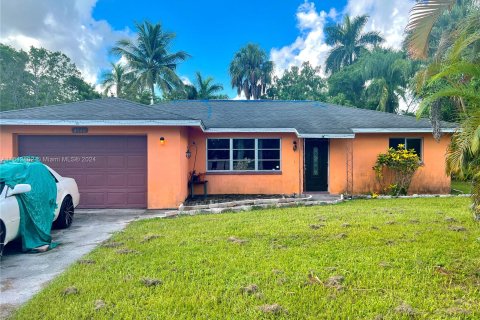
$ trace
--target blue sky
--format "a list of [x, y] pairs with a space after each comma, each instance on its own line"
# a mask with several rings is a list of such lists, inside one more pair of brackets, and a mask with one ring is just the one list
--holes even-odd
[[[123, 29], [126, 25], [133, 30], [134, 26], [133, 22], [147, 20], [154, 22], [161, 22], [166, 30], [175, 32], [177, 36], [172, 49], [186, 51], [193, 56], [187, 61], [181, 64], [178, 73], [193, 80], [196, 71], [200, 71], [204, 75], [214, 76], [215, 80], [224, 85], [225, 92], [233, 98], [237, 92], [231, 88], [228, 73], [228, 67], [234, 52], [247, 43], [252, 42], [260, 44], [268, 53], [271, 48], [278, 48], [288, 44], [297, 37], [299, 32], [297, 28], [296, 10], [304, 1], [279, 1], [272, 0], [264, 1], [252, 0], [241, 2], [241, 7], [248, 8], [256, 8], [252, 10], [241, 10], [239, 2], [215, 0], [211, 1], [150, 1], [144, 0], [138, 1], [100, 0], [96, 5], [93, 11], [93, 17], [98, 20], [107, 20], [114, 29]], [[337, 7], [339, 11], [345, 6], [346, 1], [330, 1], [315, 1], [316, 9], [328, 11], [333, 7]], [[118, 6], [122, 10], [115, 10]]]
[[13, 0], [0, 2], [0, 41], [17, 48], [28, 49], [31, 45], [64, 52], [75, 62], [87, 81], [98, 85], [101, 72], [107, 68], [112, 58], [108, 52], [118, 39], [133, 36], [134, 22], [147, 19], [153, 22], [161, 22], [165, 29], [177, 33], [172, 50], [185, 50], [193, 57], [181, 64], [178, 72], [181, 77], [193, 80], [195, 71], [211, 76], [224, 85], [225, 91], [232, 99], [237, 95], [231, 88], [228, 73], [228, 66], [235, 52], [248, 42], [257, 43], [264, 48], [277, 67], [275, 72], [278, 76], [285, 68], [308, 61], [315, 66], [322, 66], [328, 53], [331, 48], [325, 44], [323, 30], [326, 24], [340, 20], [344, 14], [356, 15], [365, 14], [371, 16], [365, 30], [379, 30], [387, 40], [386, 46], [398, 48], [401, 42], [409, 11], [416, 0], [315, 0], [275, 0], [237, 2], [213, 0], [209, 1], [179, 0], [170, 1], [124, 0]]

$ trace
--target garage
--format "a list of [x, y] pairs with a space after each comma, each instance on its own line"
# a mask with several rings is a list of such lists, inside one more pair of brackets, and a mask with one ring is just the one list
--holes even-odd
[[46, 164], [55, 170], [61, 175], [74, 178], [78, 185], [81, 196], [79, 208], [147, 208], [147, 142], [146, 136], [86, 136], [18, 135], [18, 156], [37, 156]]

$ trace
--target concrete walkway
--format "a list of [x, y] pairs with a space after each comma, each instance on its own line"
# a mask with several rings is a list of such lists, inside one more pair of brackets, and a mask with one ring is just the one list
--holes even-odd
[[4, 319], [14, 310], [27, 301], [44, 287], [50, 281], [65, 270], [70, 265], [92, 250], [99, 244], [109, 238], [112, 233], [122, 230], [133, 220], [166, 216], [163, 211], [129, 210], [100, 210], [76, 210], [73, 224], [69, 229], [52, 231], [53, 242], [61, 243], [58, 247], [48, 252], [37, 254], [25, 254], [21, 252], [21, 245], [17, 242], [6, 245], [0, 265], [1, 294], [0, 299], [0, 319]]
[[307, 193], [304, 193], [303, 196], [311, 196], [311, 200], [314, 201], [324, 201], [328, 202], [333, 201], [337, 201], [343, 199], [342, 195], [331, 194], [324, 192], [311, 192]]

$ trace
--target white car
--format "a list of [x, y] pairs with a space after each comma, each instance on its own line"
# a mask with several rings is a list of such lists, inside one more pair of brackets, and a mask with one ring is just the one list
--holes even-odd
[[[28, 184], [17, 184], [13, 189], [0, 182], [0, 255], [3, 250], [4, 245], [5, 245], [19, 236], [20, 213], [18, 203], [14, 195], [30, 192], [32, 187]], [[50, 167], [44, 166], [49, 170], [56, 182], [57, 190], [57, 208], [55, 209], [53, 227], [58, 228], [68, 228], [73, 221], [74, 209], [79, 203], [80, 196], [76, 182], [73, 178], [62, 177]]]

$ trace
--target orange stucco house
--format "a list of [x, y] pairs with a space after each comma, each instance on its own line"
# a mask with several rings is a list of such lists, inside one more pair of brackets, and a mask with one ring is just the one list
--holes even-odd
[[209, 194], [296, 194], [316, 192], [360, 194], [379, 190], [372, 167], [378, 154], [402, 142], [419, 153], [423, 164], [414, 177], [410, 191], [414, 193], [448, 193], [450, 189], [450, 177], [445, 174], [445, 152], [455, 125], [443, 123], [444, 136], [438, 142], [433, 139], [430, 121], [410, 117], [308, 101], [179, 101], [147, 106], [116, 98], [105, 98], [96, 100], [10, 111], [0, 113], [1, 159], [23, 156], [36, 156], [63, 175], [76, 178], [81, 194], [81, 208], [175, 208], [187, 198], [189, 173], [194, 170], [198, 173], [205, 173]]

